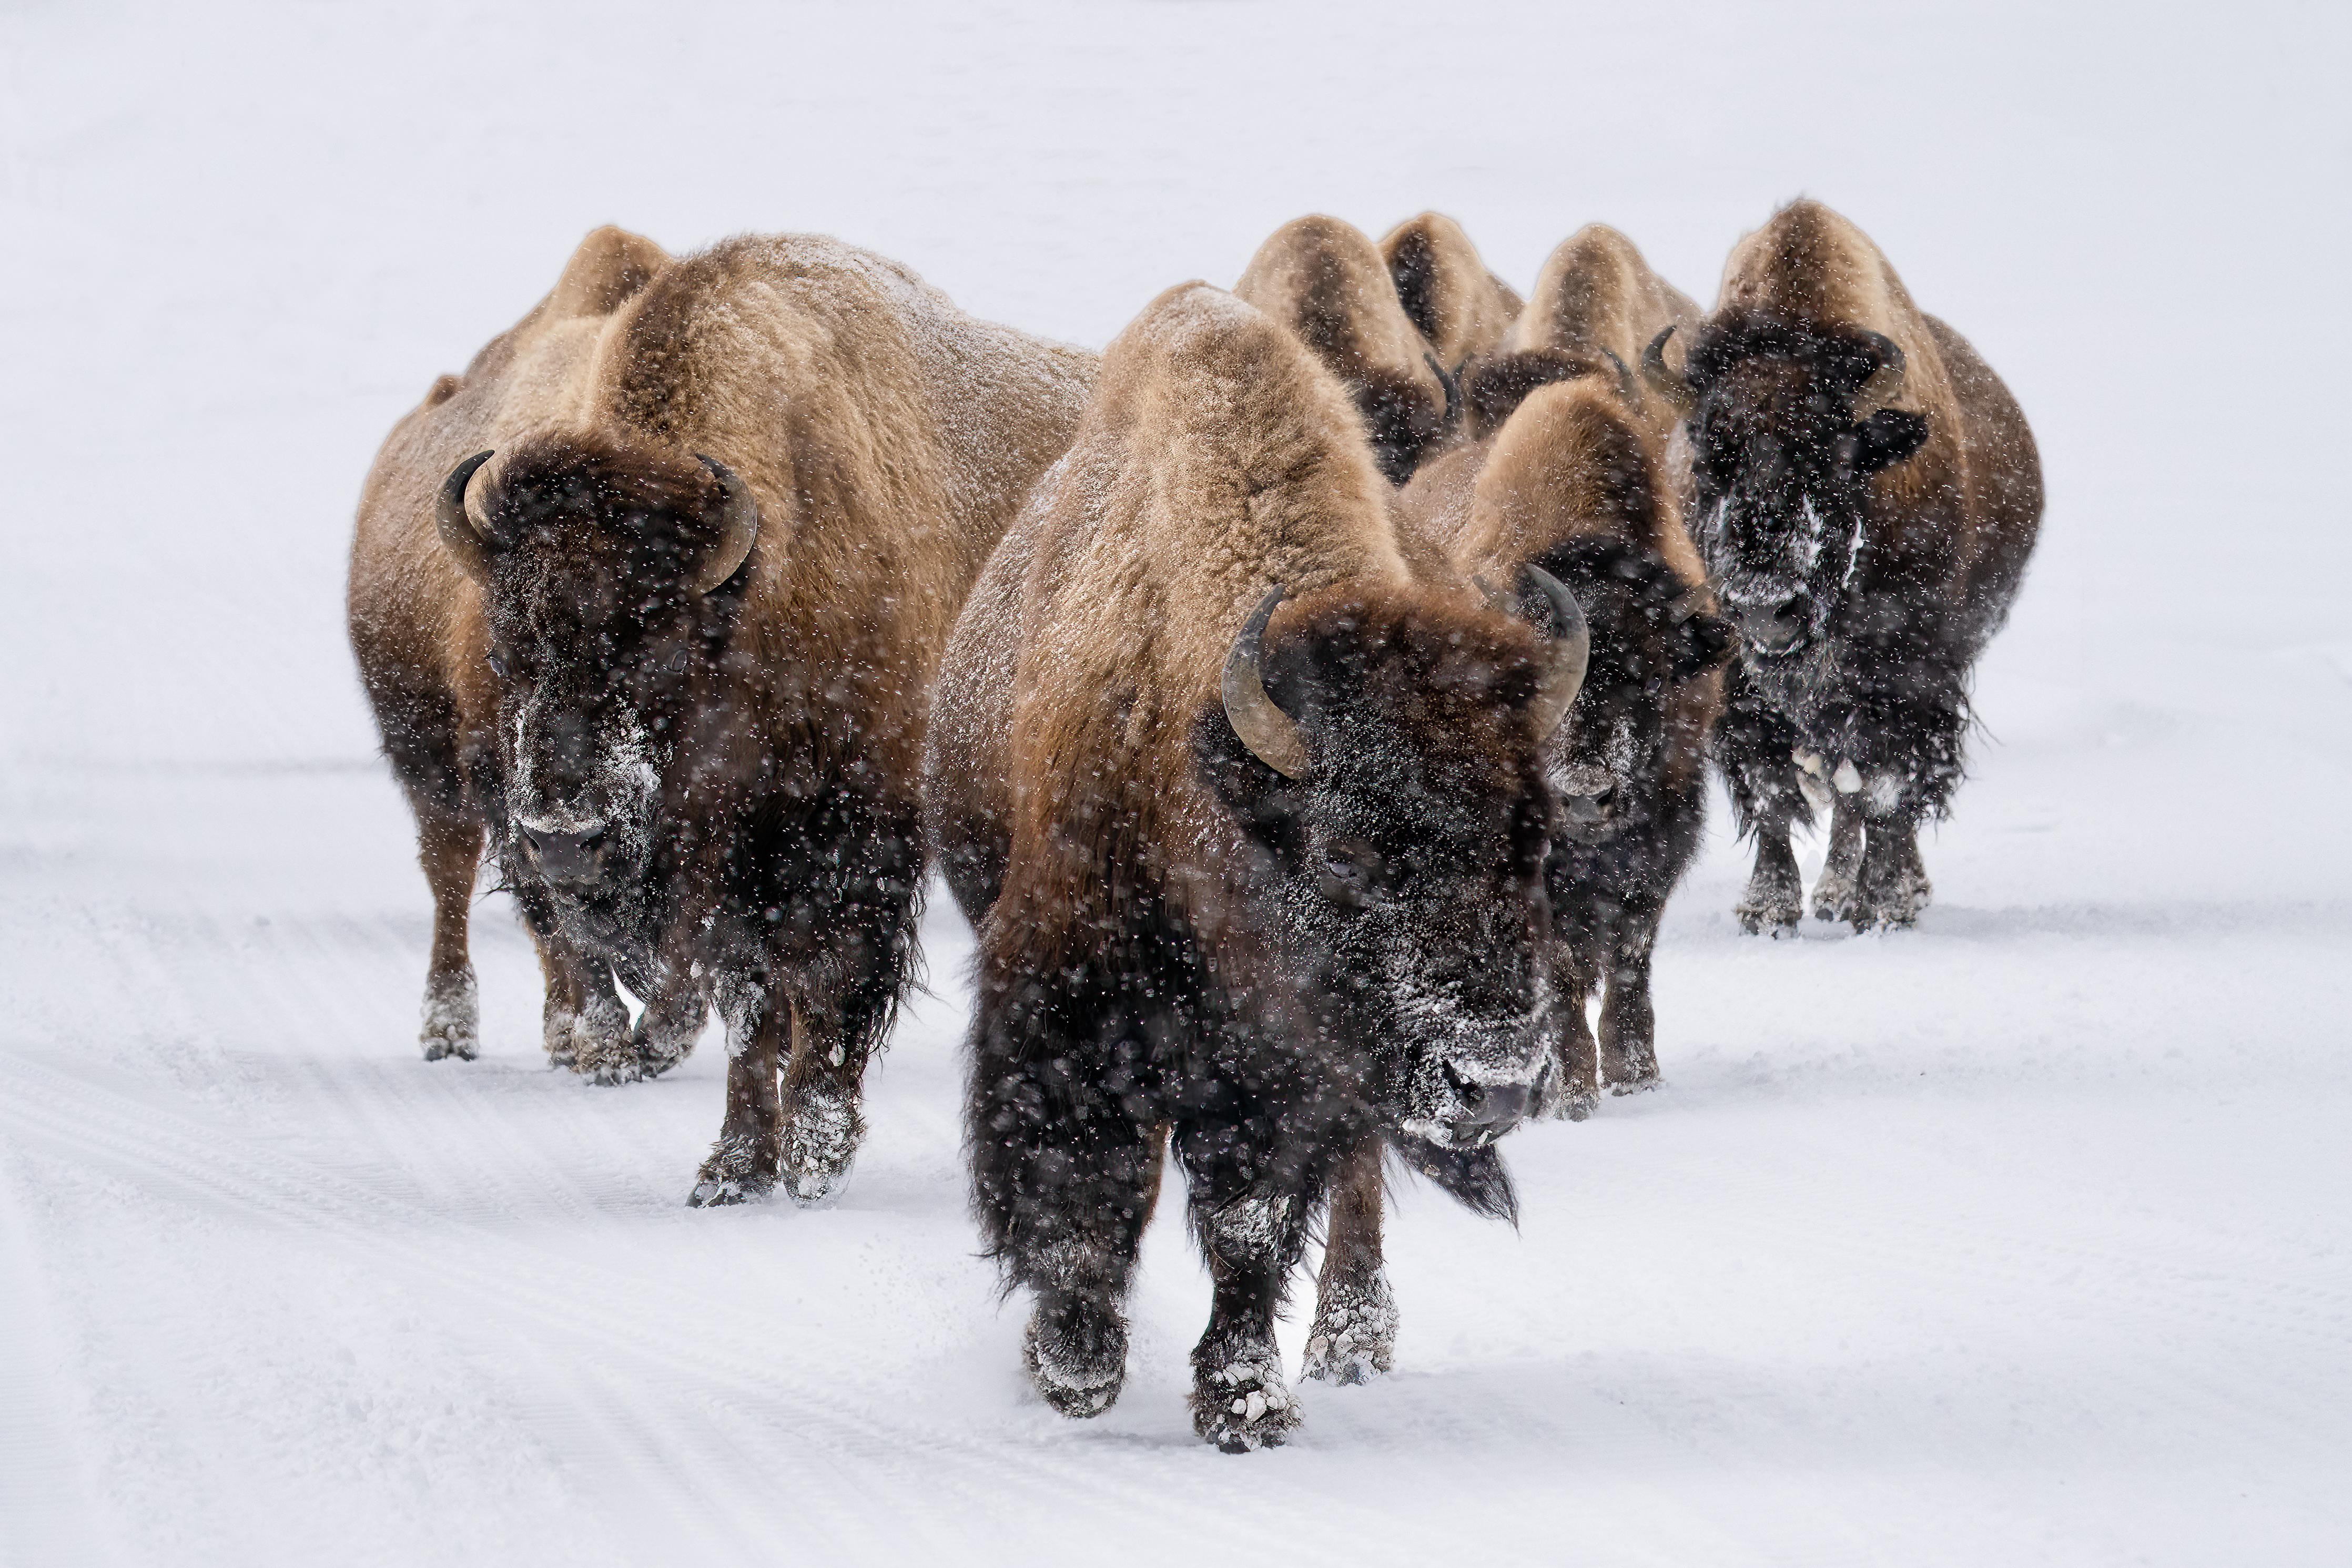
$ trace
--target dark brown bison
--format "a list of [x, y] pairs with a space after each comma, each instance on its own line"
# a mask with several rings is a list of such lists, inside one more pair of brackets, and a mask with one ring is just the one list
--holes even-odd
[[[639, 237], [607, 228], [588, 236], [547, 298], [395, 427], [369, 477], [359, 514], [349, 592], [350, 632], [385, 748], [414, 810], [437, 911], [424, 1030], [427, 1058], [476, 1053], [475, 984], [466, 951], [467, 910], [486, 837], [535, 937], [546, 976], [545, 1043], [554, 1061], [606, 1083], [662, 1072], [687, 1052], [713, 1005], [729, 1032], [728, 1113], [692, 1201], [727, 1203], [766, 1190], [781, 1171], [794, 1198], [818, 1202], [839, 1187], [862, 1134], [861, 1075], [908, 977], [922, 867], [918, 779], [929, 680], [966, 591], [1032, 480], [1066, 446], [1092, 380], [1094, 357], [972, 319], [896, 264], [823, 237], [741, 238], [675, 261]], [[614, 979], [646, 1003], [633, 1030]]]
[[1260, 246], [1233, 293], [1294, 333], [1352, 395], [1381, 471], [1399, 486], [1453, 434], [1457, 422], [1455, 382], [1401, 304], [1382, 254], [1362, 232], [1337, 218], [1313, 214], [1283, 225]]
[[1671, 368], [1664, 333], [1645, 352], [1644, 377], [1685, 419], [1695, 537], [1739, 635], [1740, 651], [1714, 744], [1744, 829], [1757, 839], [1757, 862], [1738, 912], [1748, 930], [1793, 931], [1801, 916], [1803, 892], [1789, 840], [1792, 821], [1811, 820], [1807, 793], [1833, 802], [1829, 859], [1813, 897], [1816, 915], [1862, 927], [1910, 925], [1931, 893], [1916, 841], [1920, 822], [1943, 816], [1962, 773], [1969, 669], [2006, 617], [2037, 535], [2043, 501], [2038, 449], [2006, 387], [1955, 330], [1916, 308], [1891, 266], [1860, 229], [1816, 202], [1798, 201], [1734, 248], [1716, 308], [1692, 334], [1681, 370]]
[[1038, 486], [968, 602], [943, 664], [927, 769], [929, 822], [957, 898], [981, 932], [966, 1127], [978, 1216], [1008, 1282], [1034, 1293], [1025, 1352], [1035, 1386], [1063, 1414], [1096, 1415], [1121, 1388], [1127, 1340], [1122, 1307], [1167, 1140], [1190, 1181], [1189, 1214], [1215, 1284], [1212, 1320], [1194, 1354], [1196, 1430], [1229, 1451], [1278, 1443], [1297, 1419], [1273, 1338], [1273, 1318], [1336, 1168], [1381, 1136], [1475, 1208], [1507, 1213], [1513, 1199], [1492, 1144], [1545, 1094], [1557, 1003], [1546, 961], [1543, 862], [1552, 823], [1543, 748], [1581, 680], [1584, 636], [1573, 600], [1538, 576], [1550, 638], [1489, 605], [1465, 583], [1409, 566], [1348, 394], [1292, 335], [1234, 297], [1196, 283], [1163, 294], [1114, 342], [1074, 447]]

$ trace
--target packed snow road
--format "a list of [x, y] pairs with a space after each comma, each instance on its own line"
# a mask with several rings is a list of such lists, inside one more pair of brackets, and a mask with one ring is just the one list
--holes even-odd
[[[2340, 1464], [2352, 1441], [2352, 1081], [2340, 830], [2287, 864], [2293, 825], [2256, 814], [2169, 838], [2141, 779], [2242, 736], [2180, 714], [2089, 710], [2011, 665], [1996, 693], [2007, 733], [1930, 855], [1940, 899], [1914, 934], [1769, 943], [1738, 936], [1728, 911], [1744, 868], [1724, 831], [1671, 916], [1658, 972], [1666, 1090], [1511, 1139], [1526, 1217], [1517, 1235], [1408, 1187], [1391, 1262], [1405, 1316], [1397, 1375], [1366, 1390], [1304, 1386], [1308, 1424], [1290, 1449], [1237, 1461], [1199, 1445], [1182, 1406], [1207, 1282], [1165, 1213], [1147, 1251], [1129, 1387], [1103, 1419], [1066, 1423], [1035, 1402], [963, 1208], [955, 1090], [969, 935], [939, 898], [926, 933], [934, 992], [913, 1004], [873, 1082], [872, 1142], [837, 1208], [691, 1212], [682, 1203], [721, 1097], [717, 1037], [667, 1080], [601, 1091], [543, 1066], [530, 948], [496, 894], [478, 926], [485, 1058], [425, 1064], [412, 1040], [428, 923], [396, 796], [376, 766], [44, 770], [19, 775], [9, 800], [5, 1073], [6, 1516], [22, 1562], [491, 1562], [1178, 1560], [1241, 1534], [1297, 1561], [1395, 1561], [1478, 1546], [1499, 1561], [2322, 1561], [2352, 1524]], [[2284, 664], [2310, 702], [2343, 701], [2337, 672], [2319, 654]], [[2271, 775], [2317, 792], [2331, 759], [2273, 745]]]
[[[383, 8], [35, 2], [0, 7], [0, 1563], [206, 1565], [829, 1563], [1430, 1563], [2341, 1565], [2352, 1547], [2352, 614], [2342, 455], [2352, 319], [2341, 308], [2352, 13], [2288, 2], [2200, 8], [1779, 6], [1331, 5], [410, 4]], [[1097, 346], [1171, 283], [1231, 280], [1276, 225], [1321, 210], [1377, 232], [1426, 206], [1452, 213], [1517, 285], [1578, 225], [1607, 221], [1703, 300], [1733, 240], [1801, 192], [1851, 214], [2016, 391], [2049, 465], [2050, 515], [2017, 614], [1980, 671], [1973, 778], [1925, 851], [1937, 901], [1912, 934], [1742, 939], [1728, 913], [1747, 869], [1718, 805], [1707, 852], [1667, 916], [1656, 972], [1664, 1090], [1510, 1138], [1526, 1217], [1515, 1234], [1408, 1185], [1389, 1242], [1404, 1320], [1394, 1377], [1363, 1389], [1300, 1388], [1307, 1423], [1288, 1448], [1234, 1459], [1195, 1440], [1182, 1403], [1209, 1287], [1169, 1213], [1148, 1241], [1127, 1391], [1100, 1420], [1063, 1422], [1034, 1400], [963, 1204], [957, 1095], [969, 936], [935, 899], [929, 977], [871, 1079], [871, 1142], [839, 1207], [685, 1208], [721, 1108], [717, 1039], [660, 1082], [599, 1091], [543, 1065], [534, 963], [501, 895], [479, 911], [484, 1058], [426, 1065], [415, 1044], [430, 904], [343, 646], [341, 582], [357, 485], [393, 420], [542, 292], [583, 232], [616, 221], [679, 251], [743, 229], [824, 231], [904, 260], [977, 314]]]

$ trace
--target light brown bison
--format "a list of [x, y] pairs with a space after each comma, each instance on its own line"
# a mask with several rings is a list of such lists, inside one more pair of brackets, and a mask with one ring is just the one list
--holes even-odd
[[1123, 1302], [1168, 1141], [1190, 1180], [1190, 1216], [1215, 1281], [1212, 1321], [1194, 1353], [1196, 1430], [1231, 1451], [1279, 1442], [1297, 1419], [1273, 1338], [1273, 1317], [1336, 1167], [1381, 1136], [1475, 1207], [1507, 1213], [1512, 1197], [1492, 1145], [1545, 1092], [1556, 999], [1545, 960], [1543, 864], [1552, 814], [1542, 749], [1582, 678], [1581, 616], [1559, 586], [1535, 574], [1551, 638], [1494, 608], [1457, 578], [1418, 574], [1401, 551], [1383, 484], [1345, 390], [1289, 332], [1234, 297], [1197, 283], [1165, 293], [1118, 338], [1072, 450], [1039, 486], [971, 596], [943, 663], [928, 768], [928, 821], [957, 898], [981, 932], [966, 1126], [979, 1219], [1009, 1283], [1034, 1293], [1025, 1353], [1035, 1386], [1063, 1414], [1089, 1416], [1118, 1396], [1127, 1355]]
[[[783, 1177], [795, 1199], [822, 1201], [844, 1180], [861, 1135], [861, 1075], [908, 977], [922, 870], [918, 779], [930, 676], [967, 589], [1034, 478], [1066, 445], [1093, 378], [1094, 357], [969, 318], [901, 267], [824, 237], [742, 238], [676, 260], [639, 237], [605, 228], [586, 238], [547, 298], [395, 427], [366, 483], [351, 566], [349, 628], [385, 748], [415, 812], [436, 914], [424, 1030], [427, 1058], [476, 1053], [478, 1011], [466, 938], [468, 904], [486, 838], [536, 940], [546, 977], [545, 1043], [553, 1061], [607, 1083], [660, 1072], [686, 1054], [713, 1005], [729, 1032], [726, 1124], [693, 1192], [696, 1204], [737, 1201]], [[632, 1030], [614, 978], [646, 1002]]]
[[1434, 350], [1440, 364], [1457, 376], [1467, 362], [1499, 350], [1523, 305], [1517, 294], [1488, 269], [1463, 227], [1453, 218], [1430, 211], [1399, 225], [1381, 239], [1379, 247], [1405, 313]]
[[1931, 892], [1916, 842], [1919, 822], [1943, 816], [1962, 773], [1969, 669], [2006, 617], [2039, 530], [2043, 495], [2037, 447], [2021, 413], [2002, 382], [1955, 330], [1919, 310], [1878, 248], [1853, 224], [1816, 202], [1798, 201], [1734, 248], [1715, 308], [1692, 333], [1682, 369], [1672, 368], [1664, 333], [1644, 354], [1644, 376], [1686, 421], [1695, 536], [1741, 642], [1715, 746], [1744, 828], [1757, 839], [1757, 862], [1738, 912], [1748, 930], [1793, 931], [1804, 893], [1789, 841], [1792, 821], [1811, 819], [1807, 791], [1834, 800], [1829, 860], [1814, 894], [1814, 914], [1863, 927], [1910, 925]]
[[1452, 435], [1457, 422], [1455, 382], [1400, 303], [1387, 264], [1368, 236], [1340, 219], [1311, 214], [1283, 225], [1262, 245], [1234, 287], [1234, 295], [1292, 331], [1352, 395], [1381, 473], [1399, 486]]

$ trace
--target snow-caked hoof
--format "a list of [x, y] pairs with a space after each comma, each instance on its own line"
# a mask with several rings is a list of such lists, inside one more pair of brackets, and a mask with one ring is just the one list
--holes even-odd
[[1734, 910], [1743, 931], [1748, 935], [1767, 935], [1775, 938], [1796, 936], [1801, 922], [1801, 908], [1792, 901], [1760, 903], [1744, 899]]
[[1225, 1358], [1197, 1368], [1192, 1403], [1195, 1431], [1203, 1438], [1227, 1453], [1244, 1453], [1281, 1445], [1300, 1421], [1301, 1414], [1283, 1378], [1278, 1352], [1271, 1341], [1235, 1344]]
[[682, 1039], [640, 1030], [634, 1042], [640, 1076], [648, 1079], [660, 1076], [682, 1062], [691, 1051], [695, 1040], [690, 1037]]
[[429, 984], [425, 1001], [419, 1039], [425, 1059], [429, 1061], [451, 1058], [470, 1061], [478, 1056], [478, 1005], [476, 981], [470, 971], [455, 978]]
[[1902, 866], [1894, 874], [1883, 877], [1865, 876], [1864, 887], [1850, 919], [1855, 931], [1906, 929], [1912, 927], [1932, 899], [1932, 887], [1923, 872]]
[[811, 1087], [786, 1113], [782, 1131], [781, 1169], [783, 1187], [795, 1204], [804, 1207], [824, 1207], [838, 1198], [848, 1184], [865, 1130], [856, 1100]]
[[1589, 1118], [1598, 1106], [1598, 1092], [1594, 1087], [1588, 1085], [1563, 1086], [1543, 1113], [1554, 1119], [1580, 1122]]
[[568, 1060], [560, 1054], [551, 1038], [550, 1058], [599, 1085], [633, 1083], [645, 1076], [625, 1012], [615, 998], [594, 998], [572, 1019]]
[[690, 1207], [722, 1207], [759, 1200], [771, 1192], [775, 1181], [775, 1164], [772, 1153], [761, 1150], [749, 1139], [729, 1137], [721, 1138], [698, 1172], [698, 1180], [688, 1199]]
[[1034, 1310], [1024, 1337], [1024, 1363], [1040, 1396], [1060, 1416], [1079, 1419], [1096, 1416], [1114, 1405], [1123, 1385], [1127, 1342], [1126, 1327], [1116, 1313], [1072, 1301], [1051, 1307], [1042, 1301]]
[[1853, 877], [1826, 871], [1814, 888], [1811, 904], [1813, 916], [1818, 920], [1832, 923], [1854, 921], [1861, 905], [1859, 890]]
[[1625, 1096], [1651, 1092], [1662, 1088], [1663, 1081], [1656, 1070], [1653, 1068], [1645, 1071], [1635, 1073], [1621, 1079], [1612, 1079], [1608, 1092], [1613, 1096]]
[[1316, 1317], [1310, 1331], [1302, 1368], [1302, 1377], [1344, 1386], [1361, 1385], [1391, 1370], [1398, 1316], [1392, 1292], [1382, 1270], [1365, 1280], [1336, 1281], [1318, 1301]]

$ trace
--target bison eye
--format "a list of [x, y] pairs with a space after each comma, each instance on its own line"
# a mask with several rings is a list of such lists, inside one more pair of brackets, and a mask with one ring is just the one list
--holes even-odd
[[1344, 886], [1353, 888], [1361, 886], [1365, 879], [1363, 867], [1349, 857], [1334, 854], [1326, 858], [1326, 870], [1330, 876]]
[[489, 650], [488, 662], [494, 674], [502, 680], [508, 678], [510, 673], [509, 662], [504, 653], [494, 644]]

